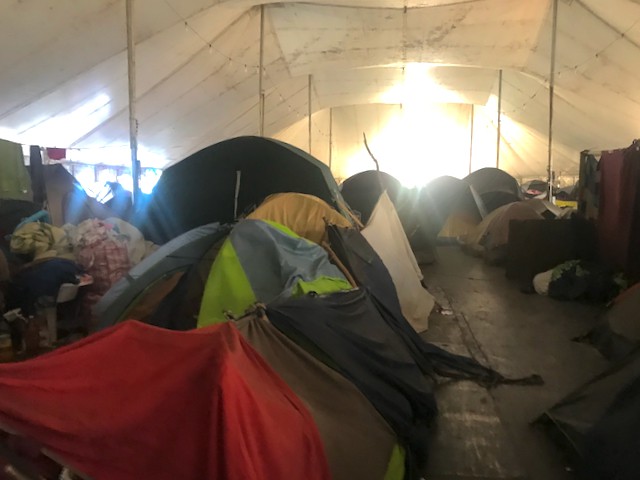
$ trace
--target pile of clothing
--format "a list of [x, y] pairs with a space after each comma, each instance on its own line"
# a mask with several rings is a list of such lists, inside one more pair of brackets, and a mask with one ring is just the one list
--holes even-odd
[[595, 263], [582, 260], [572, 260], [563, 263], [550, 270], [536, 275], [533, 280], [533, 285], [536, 292], [541, 295], [546, 295], [559, 300], [580, 300], [597, 303], [607, 303], [618, 295], [627, 285], [624, 275]]
[[25, 316], [35, 316], [40, 309], [53, 306], [60, 301], [63, 288], [81, 283], [86, 286], [77, 301], [77, 307], [73, 311], [78, 319], [83, 319], [82, 329], [90, 328], [92, 320], [92, 307], [114, 283], [127, 273], [129, 269], [155, 250], [155, 245], [145, 241], [141, 233], [133, 226], [119, 219], [106, 220], [88, 219], [77, 225], [66, 224], [61, 228], [42, 221], [21, 223], [10, 237], [9, 250], [3, 256], [13, 268], [6, 267], [6, 304], [3, 310], [20, 309]]

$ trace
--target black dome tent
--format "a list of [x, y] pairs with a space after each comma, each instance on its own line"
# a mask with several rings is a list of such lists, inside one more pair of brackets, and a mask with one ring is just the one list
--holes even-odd
[[288, 144], [273, 139], [251, 136], [244, 136], [223, 141], [205, 148], [165, 170], [149, 199], [142, 205], [138, 205], [134, 222], [149, 240], [162, 244], [193, 228], [213, 222], [228, 223], [252, 207], [258, 205], [269, 195], [274, 193], [293, 192], [310, 194], [320, 198], [336, 208], [340, 208], [342, 203], [338, 187], [328, 167], [318, 160], [299, 149]]
[[355, 211], [360, 213], [362, 223], [366, 224], [383, 191], [386, 190], [395, 206], [398, 207], [398, 201], [403, 189], [401, 183], [394, 177], [387, 173], [374, 170], [368, 170], [353, 175], [345, 180], [341, 185], [341, 192], [343, 197], [349, 206]]
[[477, 170], [463, 179], [472, 187], [482, 200], [486, 208], [488, 213], [503, 205], [521, 200], [522, 196], [520, 187], [516, 179], [501, 169], [488, 167]]

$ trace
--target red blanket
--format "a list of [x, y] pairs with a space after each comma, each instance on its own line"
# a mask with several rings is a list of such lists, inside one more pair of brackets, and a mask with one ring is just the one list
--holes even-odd
[[94, 479], [123, 480], [288, 479], [329, 479], [329, 472], [320, 437], [312, 418], [299, 399], [243, 339], [232, 324], [224, 324], [192, 332], [171, 332], [136, 322], [126, 322], [65, 348], [24, 363], [0, 365], [0, 423], [39, 442], [72, 468]]

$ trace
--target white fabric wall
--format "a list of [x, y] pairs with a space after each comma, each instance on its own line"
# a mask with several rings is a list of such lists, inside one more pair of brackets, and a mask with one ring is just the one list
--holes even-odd
[[[496, 157], [497, 141], [497, 98], [492, 96], [486, 106], [474, 106], [474, 125], [472, 167], [473, 171], [486, 167], [498, 167], [508, 172], [518, 180], [535, 178], [543, 180], [547, 178], [548, 146], [547, 135], [511, 118], [508, 113], [503, 110], [501, 121], [500, 159], [498, 166]], [[555, 140], [553, 147], [553, 159], [556, 178], [565, 177], [572, 177], [578, 174], [579, 158], [580, 154], [578, 149], [569, 147]]]
[[308, 117], [303, 117], [299, 114], [296, 122], [289, 127], [273, 135], [273, 138], [289, 143], [311, 154], [316, 158], [328, 165], [330, 164], [330, 112], [328, 108], [312, 115], [311, 134], [311, 151], [309, 151], [309, 134]]
[[367, 134], [369, 146], [380, 163], [380, 168], [396, 177], [404, 184], [410, 187], [423, 184], [436, 177], [446, 174], [463, 177], [468, 171], [470, 143], [469, 127], [471, 106], [459, 104], [433, 104], [412, 108], [390, 105], [374, 104], [335, 108], [333, 116], [333, 172], [337, 178], [344, 179], [360, 171], [374, 169], [375, 165], [364, 147], [363, 132]]
[[[373, 104], [333, 108], [333, 128], [331, 156], [329, 132], [329, 108], [316, 113], [312, 117], [312, 154], [328, 165], [330, 156], [332, 172], [339, 182], [358, 172], [376, 168], [364, 145], [363, 132], [367, 134], [370, 148], [380, 163], [381, 170], [392, 174], [408, 187], [419, 186], [438, 176], [449, 175], [460, 178], [480, 168], [497, 166], [497, 98], [492, 95], [486, 105], [450, 104], [426, 104], [413, 107], [387, 104]], [[545, 179], [548, 150], [546, 135], [511, 118], [507, 112], [503, 112], [501, 120], [500, 167], [520, 181], [536, 178]], [[579, 151], [556, 142], [553, 149], [556, 177], [563, 183], [572, 183], [578, 171]], [[299, 120], [289, 127], [277, 133], [275, 137], [309, 151], [307, 116], [298, 115]], [[473, 145], [471, 133], [471, 118], [473, 114]]]

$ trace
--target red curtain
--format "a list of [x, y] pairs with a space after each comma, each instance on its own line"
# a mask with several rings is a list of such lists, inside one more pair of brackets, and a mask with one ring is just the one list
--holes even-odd
[[640, 255], [637, 251], [640, 247], [640, 153], [638, 144], [634, 143], [630, 148], [603, 153], [599, 164], [600, 174], [600, 191], [598, 225], [599, 246], [601, 259], [610, 266], [624, 270], [634, 280], [640, 279]]

